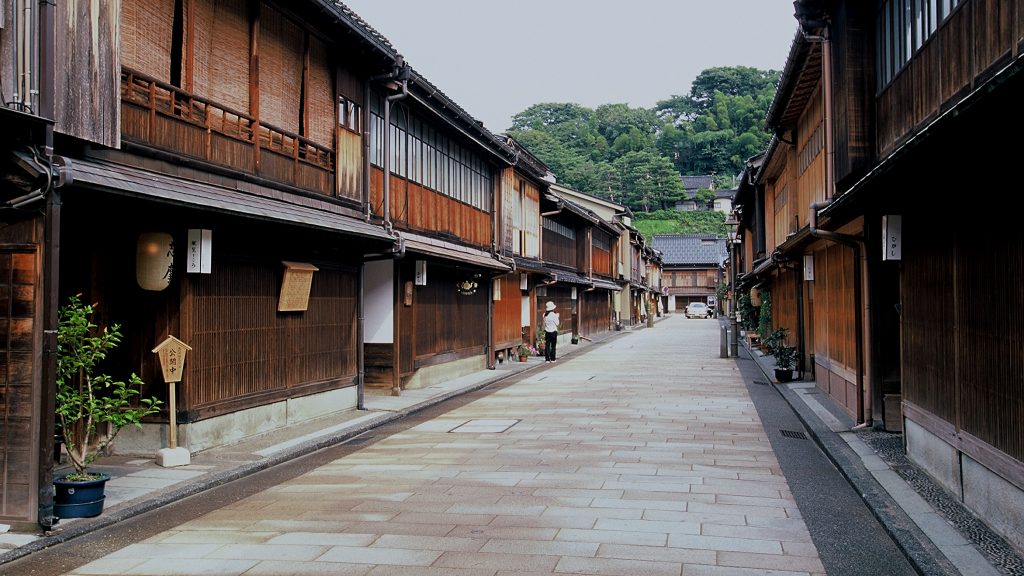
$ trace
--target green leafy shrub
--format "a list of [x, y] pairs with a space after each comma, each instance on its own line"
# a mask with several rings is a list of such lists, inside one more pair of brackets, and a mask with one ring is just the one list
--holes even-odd
[[[57, 342], [56, 415], [70, 461], [76, 472], [65, 477], [70, 480], [88, 480], [97, 478], [87, 470], [98, 456], [103, 453], [123, 426], [131, 424], [141, 428], [141, 418], [159, 412], [162, 402], [155, 397], [141, 398], [142, 379], [133, 372], [127, 380], [116, 380], [110, 375], [97, 372], [100, 364], [122, 340], [119, 323], [101, 330], [92, 320], [95, 305], [83, 303], [76, 294], [60, 310]], [[137, 405], [131, 401], [139, 395]]]

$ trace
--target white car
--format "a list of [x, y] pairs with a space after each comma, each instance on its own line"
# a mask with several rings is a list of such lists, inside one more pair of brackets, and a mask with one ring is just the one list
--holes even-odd
[[715, 312], [703, 302], [691, 302], [686, 306], [685, 313], [686, 318], [710, 318]]

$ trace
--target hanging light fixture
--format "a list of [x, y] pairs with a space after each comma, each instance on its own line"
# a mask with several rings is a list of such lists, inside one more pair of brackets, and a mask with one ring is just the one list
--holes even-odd
[[472, 295], [477, 291], [478, 287], [477, 279], [482, 275], [479, 274], [475, 274], [470, 277], [456, 283], [456, 289], [460, 295]]

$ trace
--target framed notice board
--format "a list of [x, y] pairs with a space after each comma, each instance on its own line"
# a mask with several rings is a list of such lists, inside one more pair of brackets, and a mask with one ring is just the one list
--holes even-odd
[[314, 272], [318, 271], [317, 267], [308, 263], [282, 261], [285, 267], [279, 298], [278, 312], [304, 311], [308, 309], [309, 296]]

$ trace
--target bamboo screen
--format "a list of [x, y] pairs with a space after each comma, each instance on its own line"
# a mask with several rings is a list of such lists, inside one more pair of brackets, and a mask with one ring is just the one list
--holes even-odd
[[310, 52], [309, 56], [310, 66], [308, 84], [305, 91], [306, 119], [308, 129], [305, 136], [314, 142], [331, 148], [334, 140], [334, 133], [337, 122], [334, 94], [334, 82], [328, 49], [324, 43], [316, 37], [310, 36]]
[[250, 112], [249, 96], [250, 92], [249, 64], [250, 34], [246, 0], [192, 0], [193, 40], [193, 84], [196, 95], [201, 96], [245, 114]]
[[150, 76], [164, 82], [170, 82], [172, 33], [175, 10], [175, 0], [123, 0], [121, 11], [122, 28], [121, 33], [121, 59], [122, 65]]
[[522, 202], [523, 208], [523, 244], [521, 255], [533, 258], [540, 258], [540, 238], [539, 189], [531, 183], [526, 183]]
[[303, 65], [303, 31], [281, 13], [263, 3], [260, 19], [259, 73], [260, 93], [259, 97], [260, 121], [295, 134], [300, 133], [299, 112]]
[[512, 254], [521, 254], [522, 236], [521, 232], [522, 224], [522, 206], [519, 185], [521, 180], [512, 168], [504, 168], [501, 178], [501, 194], [502, 202], [500, 208], [500, 215], [502, 224], [501, 235], [501, 248]]

